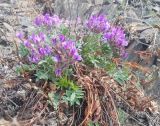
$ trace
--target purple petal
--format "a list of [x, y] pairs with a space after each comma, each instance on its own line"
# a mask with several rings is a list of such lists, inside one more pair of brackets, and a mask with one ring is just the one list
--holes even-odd
[[28, 48], [32, 47], [31, 46], [30, 42], [27, 40], [26, 39], [23, 43], [25, 47], [26, 46]]
[[66, 41], [65, 40], [65, 36], [61, 34], [59, 36], [59, 40], [62, 42]]
[[22, 32], [18, 32], [17, 34], [16, 32], [16, 37], [20, 38], [18, 39], [23, 39], [24, 36]]
[[56, 77], [57, 76], [61, 76], [62, 72], [62, 70], [60, 69], [56, 69], [55, 72]]
[[35, 18], [34, 23], [36, 26], [41, 26], [43, 23], [43, 16], [39, 16]]
[[43, 41], [45, 41], [46, 37], [46, 35], [42, 32], [39, 33], [39, 38]]
[[73, 56], [74, 60], [79, 61], [83, 60], [81, 59], [83, 58], [79, 55], [77, 54]]
[[52, 43], [54, 46], [57, 42], [57, 39], [56, 38], [52, 38]]
[[57, 55], [53, 57], [53, 59], [56, 63], [61, 61], [61, 57], [58, 55]]

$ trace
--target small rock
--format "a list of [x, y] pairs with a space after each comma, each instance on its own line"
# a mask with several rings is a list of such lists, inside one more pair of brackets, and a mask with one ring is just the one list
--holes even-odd
[[154, 2], [160, 5], [160, 0], [151, 0]]
[[155, 35], [155, 31], [156, 33], [158, 29], [147, 29], [143, 31], [142, 31], [140, 35], [140, 41], [148, 44], [148, 43], [152, 42], [153, 39]]
[[99, 4], [103, 4], [103, 0], [95, 0], [95, 5]]
[[7, 30], [8, 30], [13, 33], [14, 31], [13, 27], [7, 23], [5, 22], [3, 22], [3, 24]]
[[153, 9], [151, 10], [157, 11], [155, 12], [160, 12], [160, 7], [156, 6], [151, 8]]
[[[127, 19], [127, 23], [136, 22], [138, 21], [135, 19], [138, 19], [138, 17], [136, 13], [133, 9], [129, 9], [126, 13], [127, 13], [127, 17], [132, 17]], [[131, 20], [131, 18], [132, 18], [132, 19]]]
[[0, 39], [0, 45], [7, 46], [8, 45], [6, 40], [5, 40], [1, 38]]

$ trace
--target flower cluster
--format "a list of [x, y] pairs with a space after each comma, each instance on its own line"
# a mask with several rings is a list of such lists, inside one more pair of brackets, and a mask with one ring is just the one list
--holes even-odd
[[[64, 69], [70, 65], [76, 63], [74, 62], [79, 61], [82, 59], [80, 55], [79, 54], [74, 41], [68, 39], [63, 35], [61, 34], [56, 37], [52, 38], [53, 39], [47, 38], [47, 36], [43, 33], [41, 32], [37, 34], [31, 34], [33, 35], [29, 36], [27, 40], [24, 40], [22, 44], [28, 49], [29, 53], [29, 54], [28, 58], [30, 62], [36, 63], [36, 64], [42, 60], [47, 56], [48, 56], [52, 57], [53, 61], [54, 61], [56, 66], [54, 67], [56, 68], [55, 72], [56, 76], [60, 76], [62, 73], [63, 69]], [[16, 37], [22, 38], [22, 34], [20, 33], [16, 35], [18, 36]], [[50, 40], [48, 43], [47, 40], [50, 39]]]
[[39, 34], [32, 34], [32, 35], [28, 37], [28, 39], [23, 41], [23, 45], [27, 48], [30, 53], [29, 58], [28, 56], [29, 60], [30, 61], [34, 63], [38, 63], [41, 60], [45, 58], [43, 57], [50, 55], [52, 51], [52, 48], [45, 42], [46, 40], [46, 35], [44, 33], [40, 32]]
[[46, 15], [41, 15], [35, 18], [34, 23], [36, 26], [50, 26], [57, 25], [61, 24], [62, 21], [61, 20], [57, 15], [50, 16], [49, 14], [44, 14]]
[[119, 49], [120, 55], [120, 56], [125, 58], [127, 57], [127, 53], [125, 52], [125, 48], [128, 44], [128, 41], [126, 41], [125, 34], [123, 29], [119, 27], [111, 27], [110, 30], [103, 34], [103, 39], [107, 41], [108, 43], [108, 41], [117, 48]]
[[58, 76], [61, 75], [62, 71], [66, 66], [67, 68], [67, 65], [75, 63], [77, 61], [78, 61], [82, 60], [81, 56], [78, 54], [78, 50], [77, 49], [74, 41], [67, 39], [64, 35], [60, 34], [59, 36], [58, 34], [58, 37], [52, 39], [52, 42], [54, 50], [54, 58], [53, 56], [54, 62], [58, 63], [56, 65], [57, 70], [56, 68], [55, 74]]
[[120, 56], [125, 57], [127, 56], [124, 50], [125, 46], [129, 45], [128, 44], [128, 42], [126, 40], [124, 30], [120, 27], [115, 27], [111, 26], [109, 22], [107, 20], [104, 15], [95, 15], [91, 16], [87, 22], [87, 26], [89, 30], [90, 29], [93, 32], [98, 33], [102, 33], [103, 37], [103, 41], [104, 40], [108, 42], [110, 42], [111, 45], [113, 45], [118, 48], [120, 52]]
[[94, 32], [98, 33], [107, 31], [110, 27], [110, 25], [107, 19], [106, 19], [104, 15], [94, 15], [90, 17], [86, 24], [89, 29]]
[[122, 28], [118, 27], [112, 27], [108, 32], [104, 33], [103, 37], [105, 40], [114, 42], [114, 44], [118, 47], [124, 47], [128, 45], [128, 42], [126, 41], [124, 32]]

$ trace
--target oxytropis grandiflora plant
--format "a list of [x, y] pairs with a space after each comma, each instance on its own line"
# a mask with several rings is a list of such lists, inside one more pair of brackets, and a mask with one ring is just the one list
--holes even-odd
[[[75, 62], [81, 62], [86, 65], [105, 69], [108, 65], [113, 57], [126, 57], [127, 55], [125, 51], [125, 47], [128, 43], [125, 38], [125, 34], [123, 29], [118, 26], [112, 26], [107, 19], [105, 15], [95, 15], [91, 16], [88, 20], [83, 22], [79, 19], [75, 21], [68, 21], [60, 18], [56, 15], [51, 16], [48, 14], [44, 15], [40, 15], [36, 17], [33, 23], [33, 30], [26, 36], [23, 35], [23, 33], [17, 33], [17, 37], [22, 41], [20, 45], [20, 49], [19, 49], [21, 56], [25, 58], [25, 62], [22, 66], [23, 70], [30, 71], [35, 75], [36, 80], [43, 80], [47, 81], [52, 82], [62, 89], [67, 89], [63, 99], [73, 105], [74, 103], [79, 104], [79, 101], [76, 99], [82, 98], [83, 94], [81, 89], [74, 83], [75, 79], [73, 79], [75, 74], [74, 67]], [[58, 105], [54, 101], [54, 105]]]

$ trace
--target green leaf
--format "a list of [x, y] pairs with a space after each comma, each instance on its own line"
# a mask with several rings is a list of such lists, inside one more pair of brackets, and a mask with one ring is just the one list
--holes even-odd
[[106, 68], [109, 73], [113, 73], [111, 72], [115, 71], [116, 67], [116, 64], [112, 62], [107, 62], [106, 64]]
[[80, 101], [83, 97], [84, 96], [84, 92], [80, 89], [79, 89], [75, 91], [73, 90], [66, 90], [66, 92], [64, 96], [62, 97], [63, 101], [67, 103], [68, 105], [68, 102], [71, 106], [75, 104], [80, 105]]
[[78, 99], [76, 102], [77, 105], [80, 105], [80, 101]]
[[22, 64], [22, 67], [24, 71], [30, 71], [31, 67], [30, 69], [30, 65], [24, 64]]
[[69, 29], [67, 27], [63, 26], [62, 25], [61, 32], [63, 35], [67, 35], [68, 32], [69, 34]]
[[72, 93], [70, 99], [71, 97], [71, 101], [74, 101], [76, 96], [75, 92]]
[[29, 53], [28, 49], [22, 44], [20, 44], [19, 49], [19, 54], [23, 57], [27, 56]]
[[118, 112], [118, 117], [121, 124], [124, 125], [125, 123], [126, 117], [127, 119], [125, 112], [121, 109], [119, 107]]
[[97, 123], [95, 123], [95, 126], [101, 126]]
[[125, 82], [129, 80], [129, 70], [130, 69], [126, 68], [121, 69], [123, 68], [117, 70], [116, 68], [113, 72], [114, 73], [110, 73], [110, 74], [114, 79], [115, 80], [120, 84], [122, 85], [126, 83]]
[[59, 105], [60, 97], [61, 96], [57, 93], [54, 93], [52, 92], [48, 94], [49, 97], [51, 101], [48, 102], [52, 105], [54, 105], [54, 109], [57, 110]]
[[88, 125], [89, 126], [100, 126], [97, 122], [95, 123], [91, 121], [90, 121]]
[[61, 77], [56, 84], [58, 85], [56, 86], [60, 86], [58, 87], [65, 89], [63, 88], [67, 89], [65, 88], [71, 88], [73, 90], [77, 90], [78, 88], [78, 86], [72, 81], [68, 79], [66, 78], [68, 77]]
[[41, 60], [38, 64], [38, 65], [42, 65], [43, 64], [48, 62], [45, 60]]
[[23, 68], [22, 70], [21, 66], [17, 67], [16, 68], [16, 72], [19, 76], [23, 71]]
[[89, 126], [94, 126], [94, 124], [91, 120], [88, 125]]
[[40, 79], [48, 80], [48, 74], [43, 72], [44, 71], [38, 71], [35, 75], [37, 78], [37, 80], [42, 80]]

